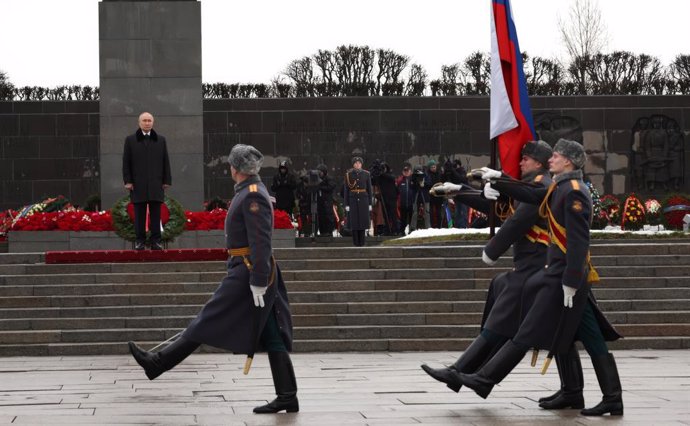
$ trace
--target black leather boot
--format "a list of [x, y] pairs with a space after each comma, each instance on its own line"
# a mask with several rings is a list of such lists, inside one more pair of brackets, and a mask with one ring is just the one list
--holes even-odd
[[501, 348], [479, 371], [473, 374], [469, 374], [459, 373], [459, 377], [462, 384], [472, 389], [481, 397], [486, 399], [492, 390], [493, 386], [501, 382], [519, 363], [526, 353], [526, 349], [519, 347], [510, 339]]
[[447, 387], [458, 393], [462, 385], [459, 378], [458, 373], [473, 373], [483, 364], [496, 346], [480, 334], [456, 361], [453, 365], [444, 368], [434, 369], [423, 363], [421, 367], [425, 372], [435, 379], [447, 385]]
[[622, 397], [622, 389], [615, 360], [611, 352], [604, 355], [592, 357], [592, 361], [597, 378], [603, 395], [603, 400], [593, 408], [581, 410], [581, 414], [587, 416], [601, 416], [609, 412], [613, 416], [619, 416], [623, 415], [624, 409]]
[[582, 392], [584, 384], [581, 364], [579, 354], [574, 343], [566, 354], [560, 354], [556, 355], [556, 362], [561, 383], [561, 389], [549, 399], [540, 400], [539, 407], [546, 409], [565, 409], [569, 408], [576, 409], [580, 409], [584, 408], [584, 400]]
[[128, 344], [130, 352], [139, 365], [144, 369], [147, 377], [152, 380], [159, 376], [164, 372], [173, 368], [198, 348], [200, 344], [186, 339], [180, 335], [177, 339], [160, 351], [155, 353], [143, 350], [134, 343], [130, 341]]
[[271, 369], [273, 380], [277, 398], [265, 405], [253, 408], [254, 413], [264, 414], [267, 413], [277, 413], [284, 410], [288, 413], [299, 412], [299, 405], [297, 395], [297, 385], [293, 366], [288, 352], [268, 352], [269, 362]]

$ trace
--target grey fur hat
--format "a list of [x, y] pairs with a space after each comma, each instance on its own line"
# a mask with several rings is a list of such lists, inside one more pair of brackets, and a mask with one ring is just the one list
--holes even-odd
[[235, 168], [238, 172], [249, 175], [257, 175], [259, 172], [263, 162], [264, 157], [261, 152], [251, 145], [237, 144], [232, 149], [228, 157], [228, 161], [231, 166]]
[[354, 166], [354, 163], [359, 162], [363, 164], [364, 162], [364, 161], [361, 156], [356, 156], [352, 158], [352, 163]]
[[586, 154], [583, 146], [579, 143], [571, 140], [563, 139], [559, 139], [555, 145], [553, 151], [558, 153], [569, 159], [572, 162], [576, 169], [583, 169], [586, 159]]
[[548, 161], [552, 154], [552, 149], [549, 144], [542, 140], [538, 140], [529, 142], [523, 146], [521, 153], [523, 155], [531, 158], [541, 163], [544, 168], [548, 168]]

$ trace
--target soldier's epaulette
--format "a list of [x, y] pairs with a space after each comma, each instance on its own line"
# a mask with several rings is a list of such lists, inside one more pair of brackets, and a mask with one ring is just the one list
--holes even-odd
[[543, 177], [543, 175], [539, 174], [541, 175], [537, 175], [534, 179], [535, 184], [536, 183], [540, 183], [542, 181]]
[[579, 183], [577, 179], [571, 179], [571, 183], [573, 190], [577, 190], [578, 192], [580, 189], [580, 187]]
[[253, 184], [249, 185], [249, 192], [258, 192], [258, 185], [256, 184]]

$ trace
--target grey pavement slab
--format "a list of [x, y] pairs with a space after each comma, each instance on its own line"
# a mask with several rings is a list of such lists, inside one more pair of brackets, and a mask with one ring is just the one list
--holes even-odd
[[[242, 375], [243, 356], [227, 354], [194, 354], [173, 370], [153, 381], [148, 380], [130, 356], [0, 357], [0, 424], [169, 425], [446, 425], [548, 425], [573, 424], [690, 425], [690, 350], [615, 350], [624, 391], [625, 417], [585, 418], [575, 410], [549, 411], [538, 408], [536, 400], [557, 389], [558, 379], [555, 366], [544, 376], [529, 365], [528, 357], [484, 400], [465, 388], [458, 395], [427, 376], [419, 367], [422, 362], [437, 366], [452, 363], [459, 354], [455, 352], [300, 353], [292, 355], [298, 381], [301, 412], [294, 414], [254, 415], [251, 408], [275, 397], [267, 359], [264, 354], [257, 355], [249, 376]], [[586, 406], [597, 404], [601, 396], [591, 364], [583, 351]]]

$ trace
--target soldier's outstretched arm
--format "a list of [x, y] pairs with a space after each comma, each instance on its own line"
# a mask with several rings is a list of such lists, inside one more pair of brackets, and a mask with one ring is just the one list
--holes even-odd
[[504, 175], [499, 179], [491, 180], [491, 187], [496, 190], [497, 190], [503, 195], [505, 195], [521, 202], [538, 205], [542, 202], [547, 193], [548, 188], [542, 186], [538, 187], [533, 186], [512, 178], [506, 178], [508, 175]]

